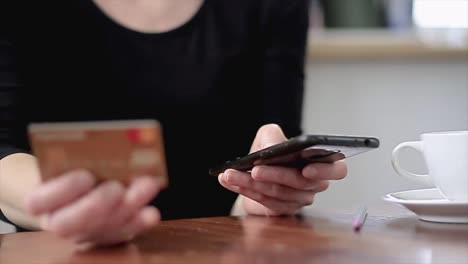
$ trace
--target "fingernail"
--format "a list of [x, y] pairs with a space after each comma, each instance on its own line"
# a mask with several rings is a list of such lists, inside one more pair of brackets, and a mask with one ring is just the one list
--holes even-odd
[[234, 178], [232, 173], [228, 171], [229, 172], [222, 173], [224, 174], [224, 178], [226, 182], [231, 183], [232, 183], [232, 182]]
[[96, 178], [94, 177], [92, 173], [87, 170], [81, 169], [77, 170], [75, 170], [67, 173], [67, 175], [73, 175], [73, 177], [78, 177], [81, 182], [89, 183], [91, 185], [95, 183], [96, 182]]
[[23, 204], [26, 211], [27, 212], [32, 215], [34, 216], [39, 214], [40, 212], [40, 206], [38, 209], [38, 205], [42, 204], [35, 201], [39, 200], [35, 197], [38, 196], [34, 193], [35, 194], [30, 194], [24, 198]]
[[150, 184], [155, 184], [158, 189], [162, 189], [162, 188], [166, 187], [167, 183], [167, 181], [165, 177], [161, 176], [140, 176], [138, 177], [144, 178], [145, 181], [150, 182]]
[[146, 226], [150, 227], [156, 224], [160, 219], [160, 214], [157, 210], [151, 209], [147, 209], [144, 211], [143, 218]]
[[156, 178], [157, 182], [159, 188], [163, 188], [167, 187], [168, 183], [168, 182], [166, 178], [161, 176], [157, 176]]
[[304, 176], [308, 178], [312, 178], [316, 176], [318, 172], [318, 171], [315, 167], [309, 166], [304, 173]]
[[109, 184], [106, 186], [109, 190], [113, 192], [117, 192], [121, 190], [122, 188], [122, 187], [121, 183], [118, 182], [114, 180], [111, 181], [107, 183]]
[[146, 180], [152, 183], [155, 183], [158, 189], [159, 188], [163, 185], [163, 180], [161, 176], [143, 176], [147, 179]]

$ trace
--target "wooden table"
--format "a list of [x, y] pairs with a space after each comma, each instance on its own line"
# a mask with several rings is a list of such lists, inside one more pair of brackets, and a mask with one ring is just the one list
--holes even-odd
[[164, 221], [156, 228], [126, 245], [84, 251], [68, 241], [64, 241], [46, 232], [34, 232], [0, 235], [0, 264], [37, 263], [179, 263], [263, 263], [270, 264], [279, 263], [283, 264], [302, 263], [370, 263], [374, 264], [391, 263], [468, 263], [468, 225], [460, 224], [439, 224], [420, 221], [412, 215], [390, 217], [370, 215], [360, 232], [355, 232], [351, 226], [353, 215], [318, 211], [304, 217], [269, 218], [265, 217], [220, 217]]

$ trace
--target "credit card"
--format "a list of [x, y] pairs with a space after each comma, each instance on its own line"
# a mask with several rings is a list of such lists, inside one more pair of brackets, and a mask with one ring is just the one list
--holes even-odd
[[168, 180], [163, 139], [162, 128], [159, 122], [155, 120], [125, 120], [119, 121], [64, 122], [52, 123], [31, 123], [28, 127], [28, 133], [33, 153], [37, 158], [41, 176], [44, 181], [57, 177], [68, 171], [75, 169], [88, 169], [99, 181], [110, 180], [116, 180], [128, 185], [133, 177], [141, 175], [159, 177], [164, 186], [168, 185]]

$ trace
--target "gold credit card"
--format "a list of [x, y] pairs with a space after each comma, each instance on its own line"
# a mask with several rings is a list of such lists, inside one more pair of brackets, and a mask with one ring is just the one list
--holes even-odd
[[168, 185], [168, 180], [163, 140], [162, 129], [160, 123], [154, 120], [126, 120], [124, 121], [62, 122], [58, 123], [33, 123], [28, 126], [28, 133], [33, 153], [37, 159], [42, 179], [45, 181], [58, 176], [70, 170], [77, 169], [86, 169], [93, 173], [98, 180], [117, 180], [127, 185], [134, 176], [159, 176], [164, 185]]

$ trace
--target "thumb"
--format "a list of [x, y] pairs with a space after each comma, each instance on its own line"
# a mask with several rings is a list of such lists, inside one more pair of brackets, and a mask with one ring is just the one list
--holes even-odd
[[276, 124], [266, 124], [259, 128], [256, 135], [252, 145], [251, 148], [250, 152], [254, 152], [268, 147], [282, 142], [287, 140], [287, 139], [282, 130], [280, 126]]

